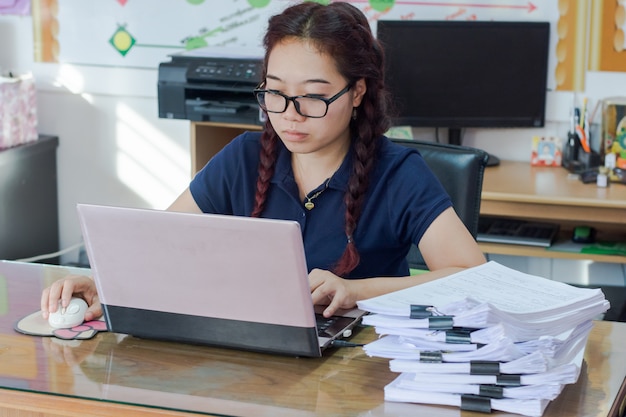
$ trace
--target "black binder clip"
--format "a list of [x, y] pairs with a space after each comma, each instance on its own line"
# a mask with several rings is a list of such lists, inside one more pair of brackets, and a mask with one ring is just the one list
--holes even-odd
[[495, 361], [470, 361], [470, 375], [500, 375], [500, 363]]
[[471, 344], [471, 334], [474, 329], [459, 328], [455, 328], [457, 329], [447, 330], [445, 333], [446, 339], [446, 343], [457, 344]]
[[504, 392], [503, 394], [504, 387], [495, 385], [479, 385], [479, 396], [492, 398], [497, 399], [502, 399], [504, 396]]
[[484, 413], [492, 413], [491, 403], [491, 399], [474, 395], [467, 394], [465, 395], [461, 395], [461, 410], [470, 411], [474, 411]]
[[450, 330], [453, 328], [454, 324], [453, 320], [453, 316], [436, 316], [434, 317], [429, 317], [428, 320], [429, 324], [427, 328], [435, 330]]
[[421, 305], [415, 305], [411, 304], [410, 307], [410, 319], [422, 319], [426, 318], [431, 317], [436, 310], [433, 306]]
[[453, 328], [453, 316], [444, 315], [433, 306], [423, 305], [410, 305], [410, 319], [428, 319], [429, 323], [428, 329], [439, 330], [449, 330]]
[[420, 362], [433, 363], [442, 363], [443, 359], [442, 352], [438, 351], [421, 351], [419, 360]]
[[496, 376], [496, 384], [502, 386], [514, 387], [518, 387], [522, 385], [521, 382], [521, 375], [514, 374], [508, 375], [501, 375], [503, 374]]

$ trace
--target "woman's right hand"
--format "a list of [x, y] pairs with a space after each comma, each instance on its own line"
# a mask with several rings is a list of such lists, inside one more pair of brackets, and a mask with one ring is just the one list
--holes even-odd
[[84, 298], [88, 305], [84, 320], [87, 321], [98, 319], [102, 314], [102, 308], [99, 299], [94, 281], [88, 276], [70, 275], [55, 282], [47, 288], [43, 290], [41, 298], [41, 308], [43, 318], [47, 320], [50, 313], [57, 311], [59, 299], [62, 307], [67, 307], [72, 297]]

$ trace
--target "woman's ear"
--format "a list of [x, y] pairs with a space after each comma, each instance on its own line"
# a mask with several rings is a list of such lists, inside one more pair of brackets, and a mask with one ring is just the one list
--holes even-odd
[[365, 81], [362, 77], [361, 79], [357, 80], [352, 90], [353, 90], [353, 101], [352, 105], [353, 107], [357, 107], [360, 105], [367, 88]]

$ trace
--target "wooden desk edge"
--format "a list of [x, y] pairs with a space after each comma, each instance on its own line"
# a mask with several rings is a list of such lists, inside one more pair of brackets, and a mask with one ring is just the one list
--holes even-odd
[[[145, 407], [134, 405], [111, 402], [61, 396], [50, 394], [37, 393], [0, 388], [0, 415], [4, 417], [54, 417], [58, 416], [67, 417], [83, 417], [87, 415], [95, 417], [109, 417], [113, 415], [128, 417], [187, 417], [200, 415], [193, 413], [183, 412], [166, 409]], [[201, 415], [211, 415], [203, 413]]]
[[[566, 210], [568, 213], [589, 215], [596, 217], [601, 221], [604, 213], [614, 214], [623, 212], [626, 209], [623, 202], [615, 200], [595, 200], [592, 202], [586, 199], [564, 198], [558, 199], [522, 194], [501, 193], [497, 192], [483, 190], [481, 194], [481, 213], [487, 214], [498, 215], [501, 208], [517, 211], [516, 215], [524, 218], [524, 212], [529, 208], [537, 210], [539, 209], [548, 208], [555, 210]], [[622, 219], [620, 223], [625, 224], [626, 220]], [[493, 213], [485, 213], [485, 211], [490, 211]], [[593, 216], [596, 212], [601, 214]]]

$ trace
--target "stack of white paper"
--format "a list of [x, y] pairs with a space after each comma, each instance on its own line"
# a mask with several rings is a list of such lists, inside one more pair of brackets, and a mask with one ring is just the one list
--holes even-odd
[[609, 309], [609, 304], [601, 290], [583, 289], [513, 270], [494, 262], [489, 263], [431, 282], [371, 299], [358, 301], [358, 307], [371, 313], [363, 319], [364, 324], [373, 325], [381, 338], [363, 347], [368, 355], [390, 359], [390, 369], [401, 374], [385, 388], [385, 399], [391, 401], [454, 405], [468, 410], [488, 412], [496, 410], [531, 416], [541, 416], [549, 402], [558, 396], [564, 386], [578, 381], [588, 335], [593, 325], [592, 320]]

